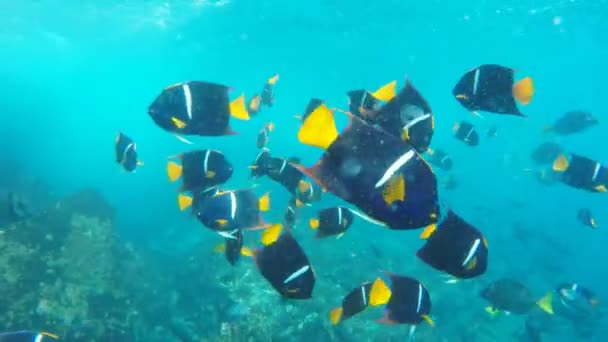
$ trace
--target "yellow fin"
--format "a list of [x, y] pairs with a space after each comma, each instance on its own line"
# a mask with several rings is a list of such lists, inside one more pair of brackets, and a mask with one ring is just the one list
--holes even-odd
[[318, 229], [320, 223], [318, 219], [310, 219], [309, 221], [309, 225], [312, 230], [314, 230]]
[[181, 129], [185, 128], [186, 127], [186, 123], [179, 119], [174, 117], [171, 117], [171, 120], [176, 128]]
[[340, 321], [343, 311], [342, 307], [338, 307], [338, 308], [333, 309], [330, 314], [330, 321], [331, 321], [333, 325], [337, 325]]
[[470, 271], [474, 269], [477, 265], [477, 257], [473, 257], [470, 262], [466, 265], [465, 269], [468, 271]]
[[435, 223], [428, 225], [420, 235], [420, 239], [425, 239], [423, 240], [430, 238], [437, 228]]
[[275, 127], [275, 124], [272, 122], [267, 122], [266, 125], [267, 130], [270, 132], [274, 131]]
[[216, 175], [217, 174], [213, 171], [207, 171], [206, 176], [208, 178], [214, 178]]
[[431, 327], [435, 327], [435, 323], [430, 316], [429, 316], [425, 314], [421, 316]]
[[298, 138], [301, 143], [306, 145], [319, 147], [326, 150], [338, 137], [338, 133], [334, 119], [333, 112], [324, 104], [322, 104], [307, 116], [298, 132]]
[[606, 192], [608, 191], [605, 185], [599, 185], [593, 188], [595, 189], [595, 190], [599, 192]]
[[455, 97], [458, 99], [464, 99], [464, 100], [468, 99], [468, 96], [464, 94], [457, 94]]
[[495, 316], [500, 313], [500, 310], [494, 308], [490, 306], [486, 306], [488, 307], [485, 307], [485, 311], [489, 314], [493, 316]]
[[555, 314], [554, 313], [552, 303], [553, 296], [553, 292], [550, 292], [542, 298], [537, 302], [537, 304], [542, 310], [551, 315]]
[[249, 104], [248, 106], [250, 111], [256, 112], [259, 111], [260, 105], [260, 99], [261, 99], [259, 95], [257, 95], [250, 99]]
[[488, 245], [487, 239], [484, 237], [482, 237], [482, 241], [486, 249], [489, 248]]
[[409, 141], [410, 138], [409, 133], [409, 128], [405, 128], [405, 130], [404, 128], [401, 135], [401, 139], [404, 141]]
[[433, 154], [434, 156], [435, 152], [432, 148], [428, 147], [430, 148], [427, 148], [426, 153], [432, 156]]
[[384, 101], [389, 101], [396, 96], [396, 87], [397, 81], [392, 81], [381, 87], [374, 92], [372, 94], [373, 97], [379, 100]]
[[300, 180], [298, 184], [298, 188], [301, 193], [305, 193], [311, 188], [311, 184], [308, 182], [301, 180]]
[[267, 81], [267, 83], [271, 85], [275, 85], [276, 83], [279, 79], [279, 74], [275, 74], [274, 76], [270, 77]]
[[591, 227], [596, 228], [597, 228], [597, 225], [594, 218], [590, 218], [590, 223]]
[[369, 305], [374, 306], [384, 305], [384, 304], [388, 303], [392, 293], [390, 289], [386, 284], [381, 278], [378, 278], [373, 282], [369, 297]]
[[169, 161], [167, 165], [167, 173], [169, 178], [171, 182], [174, 182], [181, 177], [182, 173], [182, 166], [172, 161]]
[[552, 167], [554, 171], [561, 172], [563, 172], [567, 170], [569, 166], [569, 162], [567, 158], [564, 154], [560, 154], [555, 160]]
[[404, 175], [400, 174], [394, 177], [388, 182], [384, 188], [383, 193], [383, 197], [386, 203], [389, 205], [396, 201], [405, 201], [405, 184]]
[[298, 199], [296, 199], [296, 207], [300, 208], [305, 205], [304, 204], [304, 203]]
[[183, 211], [185, 210], [192, 205], [193, 199], [192, 197], [187, 195], [181, 194], [179, 194], [178, 197], [178, 204], [181, 211]]
[[250, 248], [246, 247], [242, 247], [241, 250], [241, 255], [249, 257], [251, 257], [253, 256], [253, 252]]
[[278, 239], [283, 227], [282, 224], [272, 224], [272, 225], [264, 230], [262, 234], [261, 241], [265, 246], [267, 246], [273, 243]]
[[245, 99], [244, 95], [241, 95], [230, 103], [229, 108], [230, 113], [232, 117], [242, 120], [248, 120], [251, 118], [250, 117], [245, 104]]
[[41, 332], [40, 334], [47, 337], [54, 339], [59, 339], [59, 336], [58, 335], [46, 332]]
[[218, 244], [216, 247], [215, 245], [214, 252], [219, 253], [225, 252], [225, 244], [221, 243], [223, 244]]
[[260, 211], [265, 212], [270, 210], [270, 196], [269, 192], [267, 192], [260, 198], [258, 202], [259, 208]]
[[218, 225], [218, 226], [223, 227], [227, 225], [228, 221], [225, 219], [219, 219], [214, 222]]
[[514, 98], [523, 105], [526, 105], [530, 103], [534, 94], [534, 86], [533, 81], [531, 77], [526, 77], [513, 85], [512, 92]]

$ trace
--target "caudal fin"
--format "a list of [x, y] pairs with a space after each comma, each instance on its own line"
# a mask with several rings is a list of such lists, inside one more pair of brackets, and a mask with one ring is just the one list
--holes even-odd
[[523, 105], [528, 105], [531, 101], [534, 94], [534, 86], [533, 81], [531, 77], [527, 77], [514, 84], [512, 91], [513, 96], [517, 101]]

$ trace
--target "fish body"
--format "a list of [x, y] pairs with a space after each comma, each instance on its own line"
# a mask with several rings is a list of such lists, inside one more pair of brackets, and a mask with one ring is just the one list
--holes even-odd
[[231, 102], [229, 96], [229, 87], [220, 84], [200, 81], [188, 81], [167, 87], [162, 91], [148, 108], [149, 115], [157, 125], [167, 131], [178, 134], [185, 135], [214, 136], [232, 135], [236, 133], [230, 126], [230, 116], [245, 120], [249, 119], [249, 115], [242, 96]]
[[434, 131], [434, 115], [427, 101], [408, 79], [405, 85], [391, 100], [381, 107], [374, 116], [374, 122], [386, 131], [395, 136], [407, 142], [420, 153], [424, 152], [429, 148]]
[[535, 305], [536, 301], [530, 290], [524, 285], [518, 281], [510, 279], [499, 279], [481, 291], [481, 297], [488, 301], [493, 308], [500, 310], [522, 315], [530, 312]]
[[167, 165], [167, 172], [168, 176], [171, 181], [176, 181], [181, 178], [182, 184], [179, 191], [196, 191], [218, 186], [226, 182], [233, 175], [233, 167], [222, 152], [216, 150], [207, 149], [188, 152], [178, 155], [179, 164], [173, 161], [169, 161]]
[[471, 112], [482, 111], [509, 115], [524, 116], [520, 111], [516, 103], [518, 102], [523, 105], [529, 104], [534, 93], [534, 88], [531, 77], [527, 77], [515, 83], [514, 78], [515, 71], [510, 68], [494, 64], [486, 64], [475, 68], [464, 74], [453, 89], [452, 93], [461, 105]]
[[541, 144], [534, 149], [530, 155], [530, 157], [536, 164], [543, 165], [550, 164], [564, 151], [560, 144], [555, 143], [551, 142], [546, 142]]
[[222, 191], [203, 201], [193, 212], [202, 224], [211, 229], [216, 231], [223, 232], [232, 231], [236, 229], [256, 229], [265, 227], [261, 215], [262, 212], [268, 210], [268, 194], [266, 194], [259, 199], [252, 189], [239, 189], [241, 190]]
[[586, 157], [576, 154], [560, 154], [553, 163], [553, 170], [560, 181], [565, 184], [572, 187], [592, 192], [607, 192], [608, 182], [608, 168], [596, 161]]
[[561, 135], [569, 135], [579, 133], [599, 124], [599, 120], [591, 113], [586, 111], [568, 111], [550, 126], [550, 130], [556, 134]]
[[119, 132], [116, 138], [115, 143], [115, 156], [116, 162], [120, 164], [126, 171], [130, 172], [134, 172], [140, 163], [138, 161], [137, 148], [136, 144], [133, 140], [123, 133]]
[[458, 278], [472, 278], [482, 275], [487, 270], [488, 256], [488, 245], [486, 240], [482, 233], [475, 227], [465, 221], [451, 210], [447, 214], [446, 218], [441, 222], [436, 230], [430, 232], [430, 237], [426, 237], [426, 243], [422, 248], [417, 251], [417, 255], [422, 261], [436, 269], [447, 273]]
[[479, 145], [479, 135], [472, 124], [466, 121], [460, 121], [454, 125], [453, 129], [454, 133], [454, 137], [459, 140], [470, 146], [474, 147]]
[[439, 209], [437, 199], [437, 181], [431, 168], [409, 144], [394, 136], [370, 125], [351, 115], [348, 127], [338, 134], [333, 118], [333, 114], [324, 104], [308, 116], [299, 132], [299, 138], [301, 142], [324, 148], [325, 152], [317, 163], [311, 168], [299, 167], [324, 188], [361, 209], [365, 214], [393, 229], [415, 229], [436, 222]]
[[282, 235], [275, 241], [265, 246], [263, 249], [254, 251], [254, 260], [261, 274], [272, 286], [281, 295], [286, 298], [303, 300], [311, 298], [316, 280], [315, 272], [304, 251], [291, 234], [287, 233]]
[[323, 238], [342, 234], [348, 230], [352, 224], [354, 219], [354, 214], [346, 207], [339, 206], [324, 209], [318, 212], [317, 217], [309, 220], [310, 228], [317, 231], [316, 238]]

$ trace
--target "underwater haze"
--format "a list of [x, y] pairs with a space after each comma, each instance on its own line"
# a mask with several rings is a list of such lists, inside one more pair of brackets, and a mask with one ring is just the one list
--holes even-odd
[[[1, 147], [0, 193], [19, 192], [33, 208], [47, 213], [84, 189], [97, 192], [112, 209], [111, 226], [104, 239], [113, 239], [113, 263], [103, 287], [84, 281], [88, 273], [35, 277], [31, 274], [50, 274], [17, 261], [20, 255], [40, 260], [55, 226], [39, 221], [9, 228], [0, 225], [0, 254], [8, 255], [8, 232], [41, 226], [17, 240], [32, 252], [12, 255], [0, 268], [4, 272], [18, 263], [15, 278], [54, 284], [56, 292], [95, 292], [95, 297], [80, 296], [81, 300], [58, 300], [48, 314], [43, 304], [54, 300], [51, 292], [33, 292], [23, 301], [27, 287], [0, 301], [0, 332], [26, 330], [54, 332], [67, 341], [401, 341], [539, 341], [527, 331], [528, 316], [489, 314], [479, 292], [498, 278], [514, 279], [526, 285], [538, 300], [564, 282], [577, 283], [592, 290], [599, 303], [591, 322], [551, 317], [536, 327], [543, 341], [608, 341], [606, 250], [608, 243], [608, 198], [605, 193], [584, 191], [559, 182], [549, 186], [539, 183], [529, 170], [536, 168], [529, 154], [543, 141], [557, 142], [569, 153], [578, 153], [608, 166], [608, 112], [604, 100], [608, 75], [608, 0], [426, 0], [330, 0], [289, 1], [271, 0], [92, 1], [23, 0], [0, 3]], [[234, 173], [223, 189], [253, 188], [259, 196], [270, 190], [271, 208], [263, 220], [280, 223], [291, 194], [267, 178], [252, 180], [250, 165], [258, 153], [256, 138], [265, 121], [275, 123], [267, 147], [274, 157], [300, 157], [302, 165], [313, 166], [323, 152], [298, 141], [299, 119], [311, 98], [322, 98], [329, 106], [348, 110], [346, 92], [353, 89], [375, 89], [395, 79], [400, 89], [408, 78], [424, 96], [433, 110], [435, 125], [431, 148], [449, 151], [455, 167], [448, 172], [435, 168], [442, 214], [449, 208], [483, 232], [489, 247], [488, 271], [480, 277], [452, 282], [417, 258], [420, 231], [390, 230], [358, 219], [341, 238], [315, 239], [308, 222], [321, 208], [349, 204], [328, 192], [319, 204], [304, 208], [293, 231], [315, 268], [317, 285], [311, 299], [303, 301], [284, 300], [262, 276], [249, 257], [233, 267], [213, 249], [224, 240], [177, 206], [178, 186], [167, 179], [167, 157], [196, 149], [219, 149], [234, 165]], [[186, 81], [207, 81], [231, 86], [231, 97], [254, 95], [274, 73], [281, 75], [274, 90], [276, 102], [249, 120], [230, 120], [237, 135], [214, 137], [189, 136], [190, 146], [156, 125], [148, 113], [148, 107], [167, 86]], [[350, 290], [379, 276], [383, 270], [420, 279], [431, 295], [433, 327], [423, 321], [412, 335], [407, 325], [378, 325], [383, 311], [375, 308], [334, 326], [328, 316]], [[462, 74], [483, 64], [499, 64], [515, 69], [518, 79], [529, 74], [534, 80], [534, 100], [522, 110], [527, 117], [468, 112], [451, 93]], [[564, 136], [548, 135], [545, 128], [573, 109], [592, 112], [600, 124], [580, 133]], [[131, 174], [115, 161], [114, 142], [119, 130], [135, 140], [141, 165]], [[474, 123], [481, 137], [480, 145], [472, 148], [454, 138], [453, 125], [462, 120]], [[583, 225], [576, 216], [582, 207], [595, 214], [596, 229]], [[259, 232], [246, 232], [244, 245], [260, 249]], [[118, 317], [119, 324], [93, 312], [95, 307]], [[83, 266], [77, 251], [62, 262]], [[16, 284], [7, 277], [0, 282], [1, 292]], [[87, 260], [102, 262], [107, 252], [101, 251]], [[340, 128], [345, 127], [346, 116], [335, 114]], [[457, 187], [445, 187], [446, 179], [457, 179]], [[496, 126], [497, 136], [486, 137], [487, 129]], [[108, 292], [114, 299], [91, 301]], [[115, 309], [102, 309], [116, 299]], [[134, 266], [117, 265], [122, 260]]]

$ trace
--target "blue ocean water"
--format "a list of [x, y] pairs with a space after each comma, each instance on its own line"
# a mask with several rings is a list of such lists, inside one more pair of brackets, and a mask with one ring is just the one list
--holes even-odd
[[[6, 2], [0, 5], [0, 74], [2, 79], [0, 129], [4, 177], [17, 173], [43, 180], [59, 194], [67, 194], [89, 185], [103, 192], [117, 212], [117, 233], [122, 239], [149, 248], [168, 250], [192, 248], [203, 242], [211, 250], [219, 239], [177, 209], [175, 185], [168, 182], [165, 172], [167, 157], [192, 149], [155, 125], [145, 110], [166, 85], [187, 80], [206, 80], [230, 85], [235, 94], [257, 92], [269, 76], [280, 73], [275, 105], [250, 121], [231, 120], [237, 136], [192, 139], [197, 147], [223, 150], [236, 167], [227, 188], [251, 187], [248, 166], [257, 153], [255, 136], [266, 120], [276, 123], [268, 148], [277, 156], [299, 156], [305, 165], [313, 165], [321, 150], [301, 145], [295, 136], [300, 123], [293, 116], [302, 112], [311, 97], [323, 98], [334, 107], [346, 107], [346, 90], [361, 88], [374, 89], [395, 78], [401, 86], [407, 75], [432, 105], [437, 126], [431, 147], [449, 150], [456, 166], [453, 172], [460, 184], [455, 190], [440, 190], [440, 202], [454, 210], [485, 232], [491, 249], [490, 267], [481, 281], [456, 285], [460, 291], [449, 289], [436, 298], [438, 328], [456, 317], [450, 302], [473, 302], [482, 313], [484, 304], [477, 299], [476, 291], [495, 277], [510, 277], [522, 280], [539, 296], [564, 281], [577, 281], [594, 290], [600, 299], [608, 297], [606, 273], [602, 263], [608, 238], [602, 228], [608, 225], [607, 198], [561, 185], [541, 186], [524, 170], [531, 167], [529, 152], [547, 138], [541, 131], [566, 111], [580, 109], [591, 111], [600, 119], [600, 125], [582, 134], [556, 139], [569, 150], [608, 163], [605, 133], [608, 116], [604, 102], [608, 54], [608, 1], [397, 1], [238, 1], [81, 1], [73, 4], [56, 1]], [[339, 241], [303, 241], [323, 280], [323, 275], [345, 282], [346, 289], [376, 276], [361, 274], [345, 281], [342, 262], [353, 262], [373, 244], [374, 267], [398, 273], [414, 272], [433, 289], [444, 287], [438, 274], [420, 263], [413, 254], [420, 245], [417, 233], [387, 231], [360, 223]], [[485, 62], [507, 65], [535, 79], [536, 97], [525, 109], [526, 118], [486, 115], [482, 118], [471, 117], [453, 98], [450, 91], [462, 73]], [[113, 142], [118, 129], [135, 139], [144, 166], [131, 175], [113, 162]], [[453, 139], [451, 126], [460, 119], [473, 120], [481, 132], [496, 124], [498, 136], [473, 149]], [[270, 222], [280, 220], [289, 195], [266, 179], [259, 186], [272, 191], [273, 210], [265, 219]], [[583, 206], [597, 214], [598, 231], [581, 226], [575, 213]], [[450, 323], [442, 338], [458, 342], [457, 333], [472, 322]], [[339, 304], [341, 296], [326, 299], [321, 291], [314, 300]], [[597, 342], [608, 338], [605, 327], [593, 335]], [[328, 196], [324, 203], [342, 203]], [[437, 170], [439, 180], [447, 175]], [[199, 262], [225, 262], [217, 259]], [[319, 312], [322, 321], [328, 313]]]

